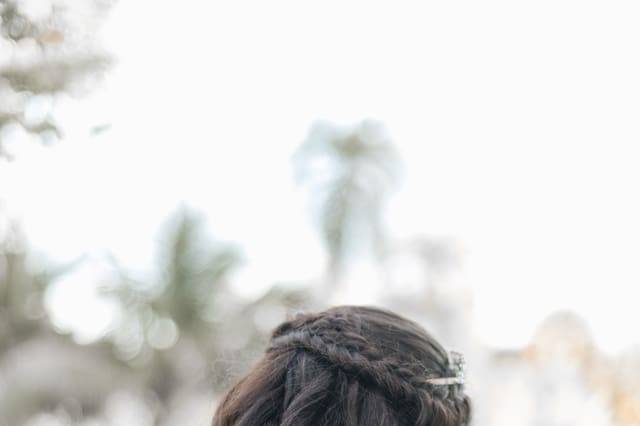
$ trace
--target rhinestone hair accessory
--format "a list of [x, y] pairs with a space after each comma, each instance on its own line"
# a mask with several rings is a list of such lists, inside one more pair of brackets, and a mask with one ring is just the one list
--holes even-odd
[[447, 385], [464, 384], [465, 380], [464, 381], [465, 361], [463, 356], [460, 352], [450, 351], [448, 353], [448, 366], [449, 370], [453, 372], [456, 376], [432, 378], [428, 379], [427, 378], [427, 382], [434, 385]]

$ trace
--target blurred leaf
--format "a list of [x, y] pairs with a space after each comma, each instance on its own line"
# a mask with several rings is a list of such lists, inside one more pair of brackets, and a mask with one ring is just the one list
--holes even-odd
[[[51, 139], [51, 135], [61, 138], [61, 131], [57, 123], [49, 115], [36, 123], [24, 119], [28, 101], [31, 97], [43, 94], [53, 95], [64, 92], [76, 94], [89, 88], [110, 64], [110, 59], [92, 44], [93, 32], [72, 23], [76, 8], [81, 5], [69, 3], [63, 7], [52, 1], [47, 17], [33, 18], [23, 11], [28, 0], [6, 0], [0, 3], [0, 48], [9, 50], [7, 57], [9, 61], [0, 64], [0, 158], [13, 159], [5, 145], [7, 136], [1, 129], [6, 125], [18, 125], [31, 134], [38, 135], [44, 143]], [[84, 12], [91, 10], [94, 14], [102, 14], [106, 10], [105, 3], [99, 0], [89, 0], [82, 7], [90, 5]]]

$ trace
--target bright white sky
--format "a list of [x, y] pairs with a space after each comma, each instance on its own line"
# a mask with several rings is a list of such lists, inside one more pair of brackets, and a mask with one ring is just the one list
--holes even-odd
[[[102, 89], [83, 102], [63, 102], [57, 111], [66, 123], [68, 139], [49, 151], [30, 147], [0, 177], [13, 183], [2, 189], [14, 210], [23, 217], [33, 243], [62, 259], [83, 251], [108, 247], [131, 266], [148, 265], [156, 227], [181, 199], [207, 212], [215, 235], [244, 245], [251, 267], [242, 279], [253, 285], [318, 277], [323, 265], [322, 248], [311, 227], [302, 194], [293, 185], [290, 156], [316, 118], [351, 124], [369, 116], [384, 121], [406, 163], [404, 184], [390, 207], [389, 223], [396, 237], [423, 234], [452, 236], [466, 249], [465, 275], [475, 292], [477, 334], [489, 344], [510, 348], [525, 343], [540, 320], [556, 308], [572, 308], [586, 317], [603, 347], [610, 352], [640, 341], [638, 298], [640, 279], [639, 123], [640, 99], [640, 5], [637, 1], [336, 2], [222, 2], [186, 0], [179, 3], [119, 1], [102, 37], [119, 62]], [[73, 298], [91, 297], [77, 292], [57, 296], [64, 311], [73, 313]], [[88, 138], [89, 127], [110, 122], [113, 128], [98, 137]]]

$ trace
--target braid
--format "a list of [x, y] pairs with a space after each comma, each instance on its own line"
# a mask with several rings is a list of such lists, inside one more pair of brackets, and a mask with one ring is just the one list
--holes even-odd
[[[429, 372], [418, 360], [402, 361], [395, 357], [383, 354], [360, 333], [360, 323], [344, 315], [308, 315], [299, 315], [291, 321], [286, 322], [274, 331], [268, 351], [285, 350], [304, 350], [321, 358], [380, 390], [393, 400], [419, 400], [430, 403], [433, 407], [432, 411], [440, 411], [448, 406], [455, 408], [456, 403], [463, 401], [458, 396], [460, 386], [436, 386], [429, 383], [427, 379], [443, 374], [433, 371]], [[431, 402], [435, 399], [441, 400]]]
[[409, 382], [398, 380], [398, 375], [393, 374], [393, 369], [397, 372], [406, 371], [406, 367], [400, 365], [389, 359], [371, 359], [361, 353], [350, 350], [346, 347], [330, 341], [325, 341], [321, 336], [312, 334], [306, 331], [295, 331], [274, 340], [272, 346], [267, 350], [286, 349], [301, 349], [312, 353], [328, 361], [332, 364], [351, 374], [375, 385], [379, 388], [387, 391], [392, 398], [407, 399], [415, 393], [415, 389]]
[[301, 314], [277, 327], [273, 332], [265, 355], [247, 376], [234, 386], [221, 403], [214, 420], [214, 426], [254, 426], [258, 424], [273, 426], [349, 426], [377, 424], [383, 426], [463, 426], [469, 424], [471, 415], [470, 399], [462, 391], [462, 384], [438, 385], [430, 383], [428, 379], [446, 377], [453, 374], [449, 367], [449, 354], [422, 327], [393, 313], [375, 308], [346, 306], [333, 308], [317, 314]]

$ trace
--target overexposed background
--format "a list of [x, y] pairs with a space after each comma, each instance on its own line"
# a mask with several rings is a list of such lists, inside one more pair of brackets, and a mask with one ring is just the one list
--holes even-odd
[[[528, 346], [547, 317], [559, 311], [573, 311], [591, 332], [598, 350], [613, 359], [637, 348], [640, 341], [638, 299], [640, 244], [639, 158], [640, 68], [640, 5], [633, 1], [439, 2], [202, 2], [187, 0], [179, 3], [115, 2], [97, 24], [82, 7], [66, 2], [81, 30], [90, 32], [112, 63], [83, 97], [65, 93], [28, 104], [25, 114], [37, 115], [43, 107], [54, 117], [64, 135], [52, 146], [33, 141], [34, 136], [7, 125], [0, 134], [12, 160], [0, 160], [0, 198], [3, 216], [19, 222], [31, 250], [54, 263], [72, 262], [83, 255], [84, 263], [50, 285], [43, 298], [53, 325], [83, 344], [96, 344], [122, 315], [119, 305], [102, 294], [105, 252], [142, 281], [154, 274], [154, 251], [168, 217], [181, 204], [202, 213], [211, 235], [242, 248], [244, 262], [230, 277], [232, 293], [246, 302], [259, 299], [277, 282], [292, 290], [322, 287], [328, 256], [312, 215], [315, 193], [296, 180], [295, 154], [316, 122], [348, 130], [365, 119], [377, 120], [397, 151], [401, 170], [381, 209], [388, 240], [395, 244], [418, 236], [446, 242], [456, 254], [457, 264], [444, 281], [473, 301], [463, 307], [474, 343], [486, 351], [519, 351]], [[384, 303], [388, 289], [377, 258], [366, 252], [354, 255], [329, 299], [333, 303]], [[416, 265], [401, 261], [390, 269], [398, 295], [422, 292]], [[30, 17], [48, 13], [51, 1], [18, 1]], [[0, 46], [2, 65], [17, 60], [8, 42]]]

